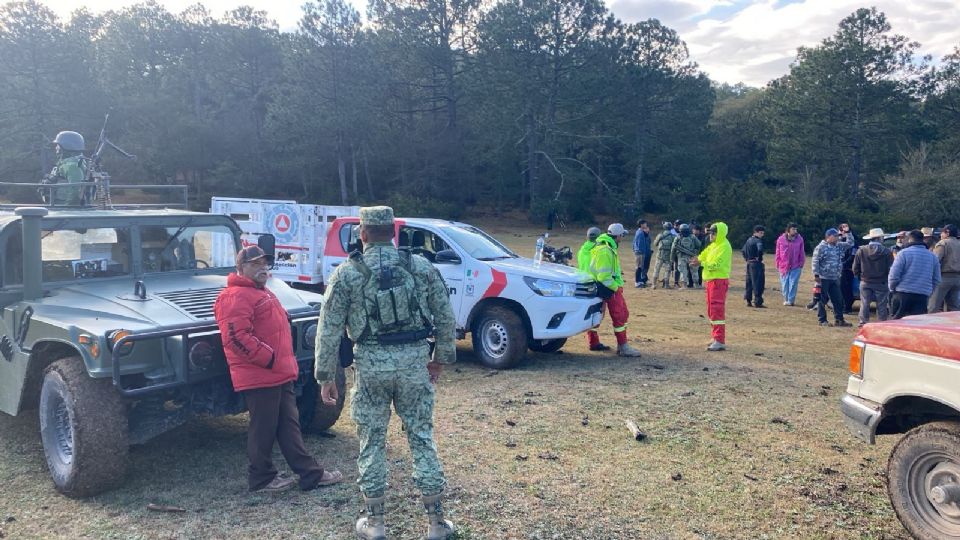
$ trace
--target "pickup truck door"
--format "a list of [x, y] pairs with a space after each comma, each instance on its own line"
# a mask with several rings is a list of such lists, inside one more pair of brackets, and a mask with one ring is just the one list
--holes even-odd
[[451, 249], [462, 258], [462, 253], [436, 232], [430, 229], [408, 225], [404, 225], [399, 228], [397, 237], [398, 247], [410, 249], [411, 253], [423, 256], [436, 267], [445, 281], [453, 310], [459, 325], [461, 308], [465, 294], [464, 287], [465, 266], [462, 262], [458, 264], [448, 263], [436, 264], [436, 254], [443, 250]]

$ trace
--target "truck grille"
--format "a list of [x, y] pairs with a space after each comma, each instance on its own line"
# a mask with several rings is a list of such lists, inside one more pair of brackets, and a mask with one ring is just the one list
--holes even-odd
[[596, 282], [589, 282], [585, 283], [578, 283], [576, 289], [575, 296], [579, 298], [592, 298], [596, 297]]
[[195, 289], [191, 290], [157, 293], [156, 296], [170, 302], [188, 313], [198, 319], [214, 319], [213, 305], [216, 299], [223, 287], [213, 287], [215, 288]]

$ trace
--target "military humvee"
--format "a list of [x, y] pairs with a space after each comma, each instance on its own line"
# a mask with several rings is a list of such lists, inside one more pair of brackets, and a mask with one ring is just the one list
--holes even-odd
[[[55, 488], [71, 497], [89, 496], [117, 486], [124, 478], [129, 444], [140, 444], [197, 416], [238, 414], [246, 410], [242, 396], [233, 391], [212, 307], [232, 268], [211, 263], [230, 260], [241, 245], [239, 226], [227, 216], [168, 209], [98, 209], [23, 207], [0, 212], [0, 411], [12, 415], [39, 408], [40, 437]], [[336, 407], [323, 406], [312, 372], [314, 342], [321, 297], [273, 279], [267, 284], [287, 309], [301, 374], [296, 386], [304, 431], [326, 430], [337, 421], [343, 406], [344, 373], [337, 374], [341, 398]], [[272, 251], [269, 236], [263, 246]]]

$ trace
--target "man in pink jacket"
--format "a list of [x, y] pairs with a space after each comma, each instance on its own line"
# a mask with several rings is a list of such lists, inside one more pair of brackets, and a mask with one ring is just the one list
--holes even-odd
[[805, 250], [803, 237], [798, 232], [798, 226], [794, 223], [790, 223], [784, 233], [780, 235], [776, 242], [775, 261], [780, 277], [781, 291], [785, 306], [794, 306], [797, 293], [799, 280], [805, 261]]
[[259, 246], [249, 246], [239, 251], [236, 258], [237, 272], [228, 276], [227, 287], [220, 292], [213, 307], [234, 389], [243, 395], [250, 417], [247, 437], [248, 471], [248, 484], [250, 491], [275, 492], [290, 488], [296, 480], [279, 476], [271, 457], [274, 444], [278, 443], [285, 460], [300, 478], [300, 489], [307, 490], [343, 481], [340, 471], [325, 471], [309, 453], [302, 438], [294, 389], [299, 370], [292, 346], [292, 338], [287, 313], [276, 296], [266, 286], [272, 259]]

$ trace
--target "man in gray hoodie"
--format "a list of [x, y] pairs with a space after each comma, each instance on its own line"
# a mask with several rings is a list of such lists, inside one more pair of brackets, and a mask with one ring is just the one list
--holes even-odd
[[874, 228], [863, 238], [870, 242], [857, 250], [852, 263], [852, 271], [855, 276], [860, 279], [860, 296], [859, 327], [869, 322], [871, 301], [876, 301], [878, 320], [883, 321], [888, 319], [888, 300], [889, 292], [887, 284], [889, 272], [894, 260], [892, 251], [882, 244], [884, 233], [881, 228]]

